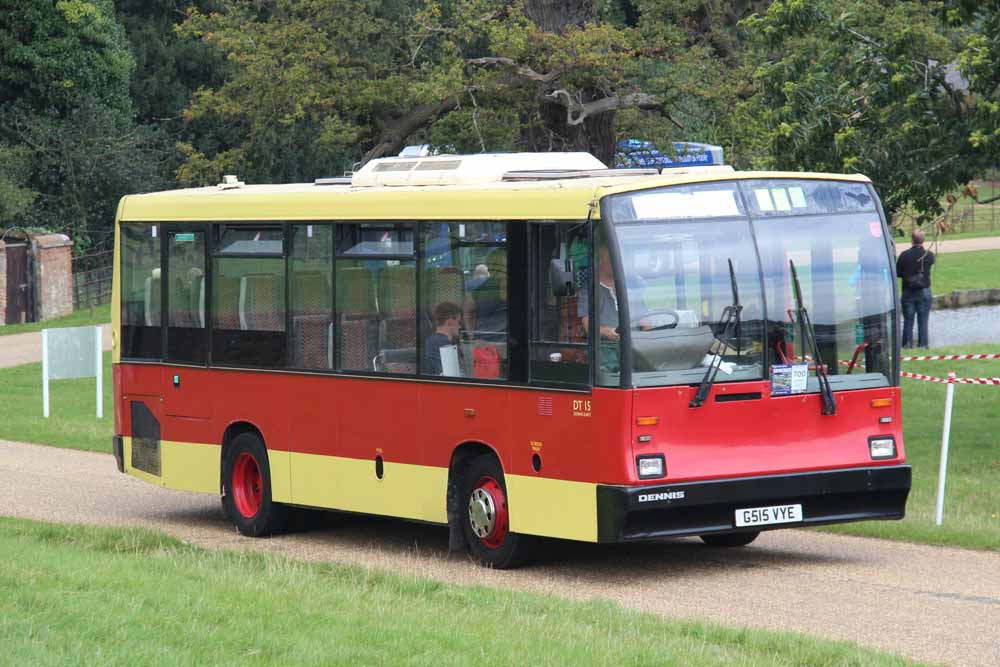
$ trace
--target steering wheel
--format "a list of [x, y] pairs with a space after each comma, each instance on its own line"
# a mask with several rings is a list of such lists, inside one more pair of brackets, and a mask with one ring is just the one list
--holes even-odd
[[680, 316], [676, 310], [668, 309], [660, 309], [647, 312], [632, 319], [630, 323], [631, 328], [635, 329], [640, 327], [642, 321], [657, 318], [661, 316], [666, 316], [672, 319], [672, 321], [664, 324], [643, 329], [643, 331], [657, 331], [676, 328], [680, 320]]

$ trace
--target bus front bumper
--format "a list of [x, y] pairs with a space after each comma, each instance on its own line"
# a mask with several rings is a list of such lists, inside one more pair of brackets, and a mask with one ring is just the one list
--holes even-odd
[[[611, 542], [643, 540], [667, 537], [756, 531], [866, 520], [902, 519], [905, 513], [905, 505], [911, 484], [911, 468], [907, 464], [813, 472], [646, 486], [621, 486], [597, 485], [598, 522], [598, 542]], [[800, 505], [801, 520], [737, 527], [737, 511], [759, 508], [783, 507]]]

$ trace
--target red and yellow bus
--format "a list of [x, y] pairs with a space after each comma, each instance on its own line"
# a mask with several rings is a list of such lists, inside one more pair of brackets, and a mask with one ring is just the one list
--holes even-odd
[[304, 507], [383, 515], [449, 526], [451, 545], [496, 568], [523, 563], [540, 537], [605, 543], [698, 535], [710, 546], [745, 546], [764, 530], [903, 516], [911, 480], [902, 445], [894, 262], [884, 214], [868, 179], [858, 175], [740, 172], [722, 166], [671, 170], [609, 170], [586, 153], [388, 158], [371, 162], [350, 178], [284, 185], [245, 185], [231, 178], [216, 187], [126, 196], [118, 206], [113, 304], [116, 459], [119, 470], [158, 486], [217, 494], [241, 533], [252, 536], [281, 532], [291, 508]]

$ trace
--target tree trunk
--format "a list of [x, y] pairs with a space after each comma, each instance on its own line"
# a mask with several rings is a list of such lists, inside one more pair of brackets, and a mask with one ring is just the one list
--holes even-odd
[[597, 16], [595, 2], [591, 0], [525, 0], [525, 13], [530, 20], [547, 32], [561, 33], [569, 26], [581, 27], [588, 22], [594, 22]]
[[[540, 100], [541, 115], [549, 132], [556, 138], [554, 149], [588, 151], [610, 167], [613, 161], [615, 139], [614, 130], [615, 111], [592, 115], [579, 125], [569, 125], [566, 107], [548, 100]], [[563, 33], [568, 27], [581, 27], [585, 24], [597, 22], [597, 12], [594, 0], [525, 0], [525, 15], [546, 32]], [[605, 97], [600, 90], [585, 89], [579, 92], [582, 102], [586, 103]]]

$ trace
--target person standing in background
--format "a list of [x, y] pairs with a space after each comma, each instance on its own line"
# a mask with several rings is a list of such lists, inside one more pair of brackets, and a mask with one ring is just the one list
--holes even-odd
[[911, 236], [912, 246], [897, 257], [896, 272], [902, 282], [901, 304], [903, 313], [902, 347], [907, 348], [913, 347], [913, 334], [914, 316], [916, 316], [918, 332], [917, 347], [928, 348], [928, 321], [933, 299], [931, 287], [931, 269], [935, 260], [934, 254], [923, 247], [925, 236], [921, 230], [915, 228]]

